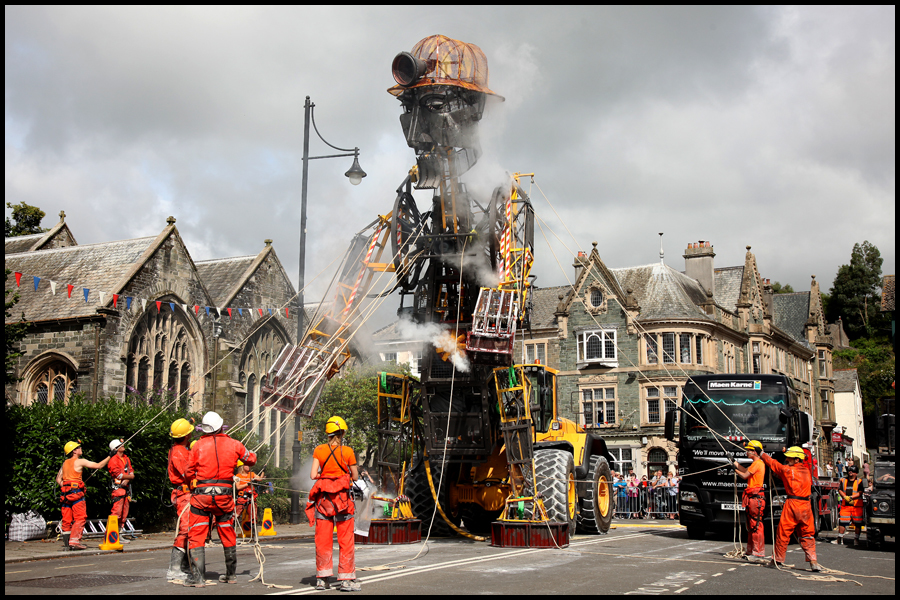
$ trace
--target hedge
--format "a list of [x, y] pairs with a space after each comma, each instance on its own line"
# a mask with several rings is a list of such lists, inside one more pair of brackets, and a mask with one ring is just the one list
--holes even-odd
[[[153, 531], [174, 525], [175, 515], [170, 503], [171, 486], [167, 474], [167, 459], [171, 441], [168, 430], [175, 419], [192, 417], [199, 423], [199, 415], [172, 411], [161, 412], [161, 406], [138, 401], [123, 401], [112, 398], [91, 403], [80, 394], [74, 394], [67, 403], [56, 401], [28, 406], [12, 405], [6, 407], [6, 447], [5, 476], [6, 482], [5, 509], [7, 523], [13, 513], [35, 510], [48, 520], [60, 520], [59, 490], [54, 480], [65, 458], [63, 445], [70, 440], [81, 440], [84, 458], [98, 462], [108, 455], [110, 440], [117, 438], [128, 439], [143, 426], [148, 425], [126, 445], [126, 453], [133, 463], [136, 475], [132, 485], [132, 503], [129, 516], [134, 516], [137, 529]], [[105, 518], [109, 515], [111, 478], [105, 468], [98, 471], [85, 469], [86, 490], [88, 518]], [[258, 437], [251, 433], [244, 444], [252, 450], [258, 443]], [[262, 463], [268, 459], [269, 448], [263, 445], [258, 454]], [[241, 441], [245, 435], [243, 431], [233, 430], [228, 434]]]

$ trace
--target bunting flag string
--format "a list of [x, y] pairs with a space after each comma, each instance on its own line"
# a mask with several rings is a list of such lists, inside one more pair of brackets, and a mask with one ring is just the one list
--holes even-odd
[[[236, 309], [239, 317], [253, 317], [254, 307], [228, 307], [204, 306], [198, 304], [190, 305], [186, 303], [179, 303], [182, 310], [189, 314], [192, 306], [195, 317], [199, 317], [201, 306], [207, 317], [222, 318], [224, 310], [230, 319], [236, 318], [232, 311]], [[124, 297], [125, 303], [124, 309], [130, 312], [134, 299], [140, 300], [141, 311], [146, 312], [149, 300], [145, 298], [136, 298], [113, 293], [103, 290], [95, 290], [101, 306], [106, 305], [111, 298], [113, 307], [118, 308], [119, 297]], [[21, 287], [21, 280], [23, 276], [32, 277], [35, 292], [40, 292], [40, 282], [44, 279], [49, 282], [49, 290], [52, 295], [56, 295], [58, 282], [35, 275], [15, 272], [16, 287]], [[81, 289], [85, 303], [91, 303], [91, 289], [86, 287], [73, 284], [63, 284], [66, 288], [67, 299], [71, 299], [74, 289]], [[255, 307], [260, 318], [280, 314], [280, 309], [274, 309], [270, 307]], [[162, 310], [163, 300], [154, 300], [158, 314]], [[289, 307], [284, 306], [284, 319], [291, 319]], [[176, 312], [176, 303], [167, 301], [172, 312]], [[210, 315], [210, 309], [215, 310], [215, 315]], [[243, 314], [245, 310], [249, 311], [247, 315]]]

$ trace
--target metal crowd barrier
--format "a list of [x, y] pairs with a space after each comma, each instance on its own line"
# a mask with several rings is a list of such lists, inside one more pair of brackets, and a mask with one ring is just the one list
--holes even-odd
[[628, 494], [629, 488], [624, 489], [615, 487], [616, 498], [614, 516], [618, 519], [643, 518], [652, 519], [666, 519], [673, 515], [677, 515], [678, 510], [677, 499], [677, 494], [673, 495], [669, 492], [670, 488], [664, 487], [655, 489], [649, 488], [639, 488], [636, 496], [631, 488], [632, 495]]

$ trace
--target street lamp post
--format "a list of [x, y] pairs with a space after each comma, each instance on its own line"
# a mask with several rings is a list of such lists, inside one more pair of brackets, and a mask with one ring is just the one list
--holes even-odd
[[[318, 131], [315, 123], [313, 111], [315, 106], [307, 95], [304, 106], [304, 128], [302, 170], [299, 270], [297, 313], [297, 344], [302, 343], [305, 331], [304, 290], [305, 282], [306, 228], [308, 176], [308, 160], [329, 158], [354, 157], [352, 166], [345, 174], [353, 185], [358, 185], [367, 174], [360, 168], [358, 160], [359, 151], [358, 146], [351, 150], [337, 147], [327, 142]], [[300, 457], [302, 436], [300, 415], [295, 413], [295, 437], [292, 448], [293, 462], [293, 481], [298, 481], [301, 465]], [[343, 153], [337, 154], [309, 157], [309, 131], [310, 121], [319, 139], [328, 146]], [[299, 524], [301, 519], [299, 491], [291, 491], [291, 524]]]

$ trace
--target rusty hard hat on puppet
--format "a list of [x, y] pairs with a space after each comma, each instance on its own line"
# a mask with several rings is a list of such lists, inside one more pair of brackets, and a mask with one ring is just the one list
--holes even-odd
[[423, 39], [414, 46], [411, 52], [401, 52], [392, 61], [392, 73], [398, 84], [388, 89], [389, 93], [398, 97], [404, 90], [422, 87], [444, 85], [455, 86], [491, 95], [503, 100], [505, 99], [488, 88], [488, 68], [486, 56], [478, 46], [441, 35], [433, 35]]
[[754, 440], [749, 440], [744, 446], [744, 450], [752, 450], [761, 455], [763, 451], [763, 447], [760, 441]]

